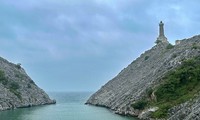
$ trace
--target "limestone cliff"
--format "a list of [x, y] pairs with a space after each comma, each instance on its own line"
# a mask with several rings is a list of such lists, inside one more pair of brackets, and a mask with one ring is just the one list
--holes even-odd
[[[115, 77], [107, 83], [99, 90], [90, 97], [86, 103], [87, 104], [106, 107], [114, 111], [119, 114], [126, 115], [139, 116], [143, 119], [151, 119], [148, 115], [144, 116], [145, 110], [141, 111], [141, 110], [134, 109], [131, 105], [136, 102], [147, 96], [148, 89], [157, 87], [163, 82], [163, 78], [169, 71], [174, 70], [181, 65], [183, 61], [200, 55], [200, 35], [188, 39], [180, 40], [177, 45], [172, 46], [166, 42], [160, 43], [156, 45], [151, 49], [142, 54], [140, 57], [135, 60], [129, 65], [124, 69]], [[192, 102], [186, 102], [172, 108], [168, 112], [169, 116], [165, 119], [180, 120], [199, 119], [198, 117], [200, 113], [200, 97], [196, 97]], [[155, 110], [158, 108], [152, 108]]]
[[35, 84], [33, 80], [28, 76], [23, 68], [18, 63], [17, 65], [9, 62], [6, 60], [0, 57], [0, 111], [3, 110], [13, 109], [17, 108], [34, 106], [47, 104], [51, 104], [55, 103], [55, 100], [51, 100], [47, 94]]

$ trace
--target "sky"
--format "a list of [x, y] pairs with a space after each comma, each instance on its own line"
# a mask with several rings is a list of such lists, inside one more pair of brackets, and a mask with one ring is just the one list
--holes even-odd
[[158, 25], [161, 20], [165, 23], [165, 34], [169, 41], [174, 44], [175, 40], [179, 40], [200, 34], [200, 14], [199, 0], [181, 0], [151, 0], [16, 0], [0, 0], [0, 56], [14, 63], [20, 63], [30, 77], [34, 80], [37, 85], [46, 91], [95, 91], [118, 74], [122, 69], [126, 67], [141, 54], [155, 45], [155, 41], [158, 36]]

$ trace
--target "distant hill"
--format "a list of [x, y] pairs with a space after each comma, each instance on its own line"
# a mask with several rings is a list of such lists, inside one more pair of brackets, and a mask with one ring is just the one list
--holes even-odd
[[195, 120], [200, 119], [200, 63], [200, 35], [191, 38], [177, 41], [175, 46], [167, 42], [159, 42], [152, 48], [144, 53], [124, 69], [115, 77], [106, 84], [99, 90], [90, 97], [86, 103], [87, 104], [106, 107], [114, 111], [118, 114], [136, 116], [142, 119], [146, 119], [155, 118], [153, 119], [161, 118], [173, 120]]
[[14, 64], [10, 62], [9, 62], [3, 58], [0, 57], [0, 111], [5, 110], [18, 108], [25, 107], [29, 107], [33, 106], [49, 104], [53, 104], [57, 101], [53, 100], [51, 100], [47, 94], [35, 84], [33, 80], [27, 75], [25, 71], [21, 66], [20, 64]]

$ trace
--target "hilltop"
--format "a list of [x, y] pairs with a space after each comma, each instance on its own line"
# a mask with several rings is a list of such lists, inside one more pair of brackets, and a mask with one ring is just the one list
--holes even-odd
[[4, 110], [20, 108], [25, 107], [29, 107], [33, 106], [49, 104], [53, 104], [57, 101], [54, 100], [51, 100], [47, 94], [35, 84], [33, 80], [27, 75], [25, 71], [21, 66], [20, 64], [14, 64], [1, 57], [0, 58], [0, 111]]
[[161, 21], [160, 25], [161, 31], [159, 36], [156, 42], [157, 44], [149, 50], [144, 53], [124, 69], [115, 77], [103, 86], [95, 93], [89, 98], [86, 104], [88, 104], [105, 107], [115, 111], [115, 113], [123, 115], [129, 115], [138, 117], [141, 119], [163, 119], [178, 120], [199, 119], [200, 109], [200, 75], [199, 77], [200, 71], [200, 35], [198, 35], [188, 39], [178, 40], [176, 41], [176, 45], [172, 45], [168, 42], [166, 37], [164, 35], [163, 23]]

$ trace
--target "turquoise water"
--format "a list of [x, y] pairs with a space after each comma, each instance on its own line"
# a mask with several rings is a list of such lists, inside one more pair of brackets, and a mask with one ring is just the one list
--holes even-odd
[[36, 107], [19, 109], [6, 111], [0, 112], [0, 120], [137, 120], [135, 119], [130, 117], [126, 117], [118, 115], [115, 114], [107, 109], [99, 107], [90, 106], [88, 105], [84, 105], [85, 102], [91, 94], [92, 93], [88, 93], [84, 92], [85, 93], [49, 93], [52, 99], [53, 98], [57, 100], [57, 104], [53, 105], [48, 105]]

